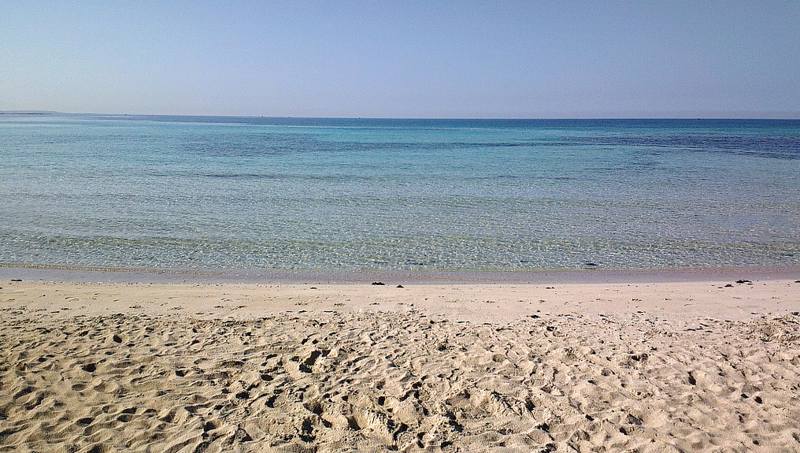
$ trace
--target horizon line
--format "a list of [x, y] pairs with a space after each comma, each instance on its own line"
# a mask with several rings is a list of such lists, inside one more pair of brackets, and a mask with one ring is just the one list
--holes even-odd
[[755, 116], [676, 115], [652, 116], [553, 116], [528, 117], [514, 116], [457, 116], [449, 117], [441, 116], [437, 117], [415, 116], [351, 116], [347, 115], [331, 116], [268, 115], [228, 114], [199, 114], [143, 113], [72, 112], [50, 110], [0, 110], [0, 115], [81, 115], [114, 116], [167, 117], [199, 117], [222, 118], [306, 119], [399, 120], [509, 120], [514, 121], [537, 120], [784, 120], [793, 121], [800, 120], [800, 112], [752, 112]]

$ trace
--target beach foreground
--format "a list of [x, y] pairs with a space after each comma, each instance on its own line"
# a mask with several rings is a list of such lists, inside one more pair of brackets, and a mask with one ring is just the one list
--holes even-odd
[[800, 284], [794, 280], [674, 282], [644, 284], [466, 285], [323, 285], [50, 283], [0, 281], [0, 451], [339, 451], [343, 450], [548, 451], [638, 450], [643, 451], [797, 451], [800, 447]]

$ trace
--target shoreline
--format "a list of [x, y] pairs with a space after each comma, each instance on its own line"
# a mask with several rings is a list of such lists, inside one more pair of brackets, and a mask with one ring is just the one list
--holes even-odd
[[0, 279], [18, 279], [39, 281], [129, 283], [222, 283], [233, 284], [266, 283], [298, 284], [313, 283], [336, 284], [360, 284], [373, 282], [423, 284], [525, 284], [566, 283], [646, 283], [693, 282], [746, 279], [751, 280], [783, 280], [800, 279], [800, 266], [748, 267], [629, 269], [606, 269], [598, 268], [518, 271], [430, 271], [349, 270], [333, 271], [271, 269], [259, 270], [224, 271], [134, 268], [106, 268], [39, 265], [12, 265], [0, 264]]
[[254, 320], [264, 316], [288, 316], [293, 314], [360, 313], [402, 313], [417, 312], [461, 322], [508, 324], [535, 315], [562, 316], [613, 316], [628, 319], [646, 313], [674, 322], [694, 322], [700, 319], [750, 320], [762, 316], [783, 316], [800, 310], [800, 278], [642, 282], [480, 283], [425, 283], [389, 282], [379, 285], [368, 283], [296, 283], [274, 282], [250, 283], [190, 282], [66, 282], [40, 280], [8, 279], [0, 277], [0, 307], [10, 308], [19, 307], [48, 311], [53, 318], [136, 313], [159, 317], [179, 312], [200, 319]]

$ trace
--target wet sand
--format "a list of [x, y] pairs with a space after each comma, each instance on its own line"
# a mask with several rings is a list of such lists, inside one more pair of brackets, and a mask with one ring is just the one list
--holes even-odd
[[0, 451], [339, 451], [343, 450], [550, 451], [640, 450], [645, 451], [795, 451], [800, 449], [800, 297], [799, 277], [740, 282], [716, 280], [645, 283], [461, 284], [349, 284], [119, 283], [0, 281]]

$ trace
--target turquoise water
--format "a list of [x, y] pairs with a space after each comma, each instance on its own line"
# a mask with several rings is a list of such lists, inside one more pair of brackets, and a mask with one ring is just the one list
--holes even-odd
[[203, 270], [299, 269], [304, 270], [521, 270], [602, 268], [623, 269], [747, 266], [790, 266], [800, 264], [800, 121], [690, 120], [364, 120], [54, 115], [0, 115], [0, 264]]

